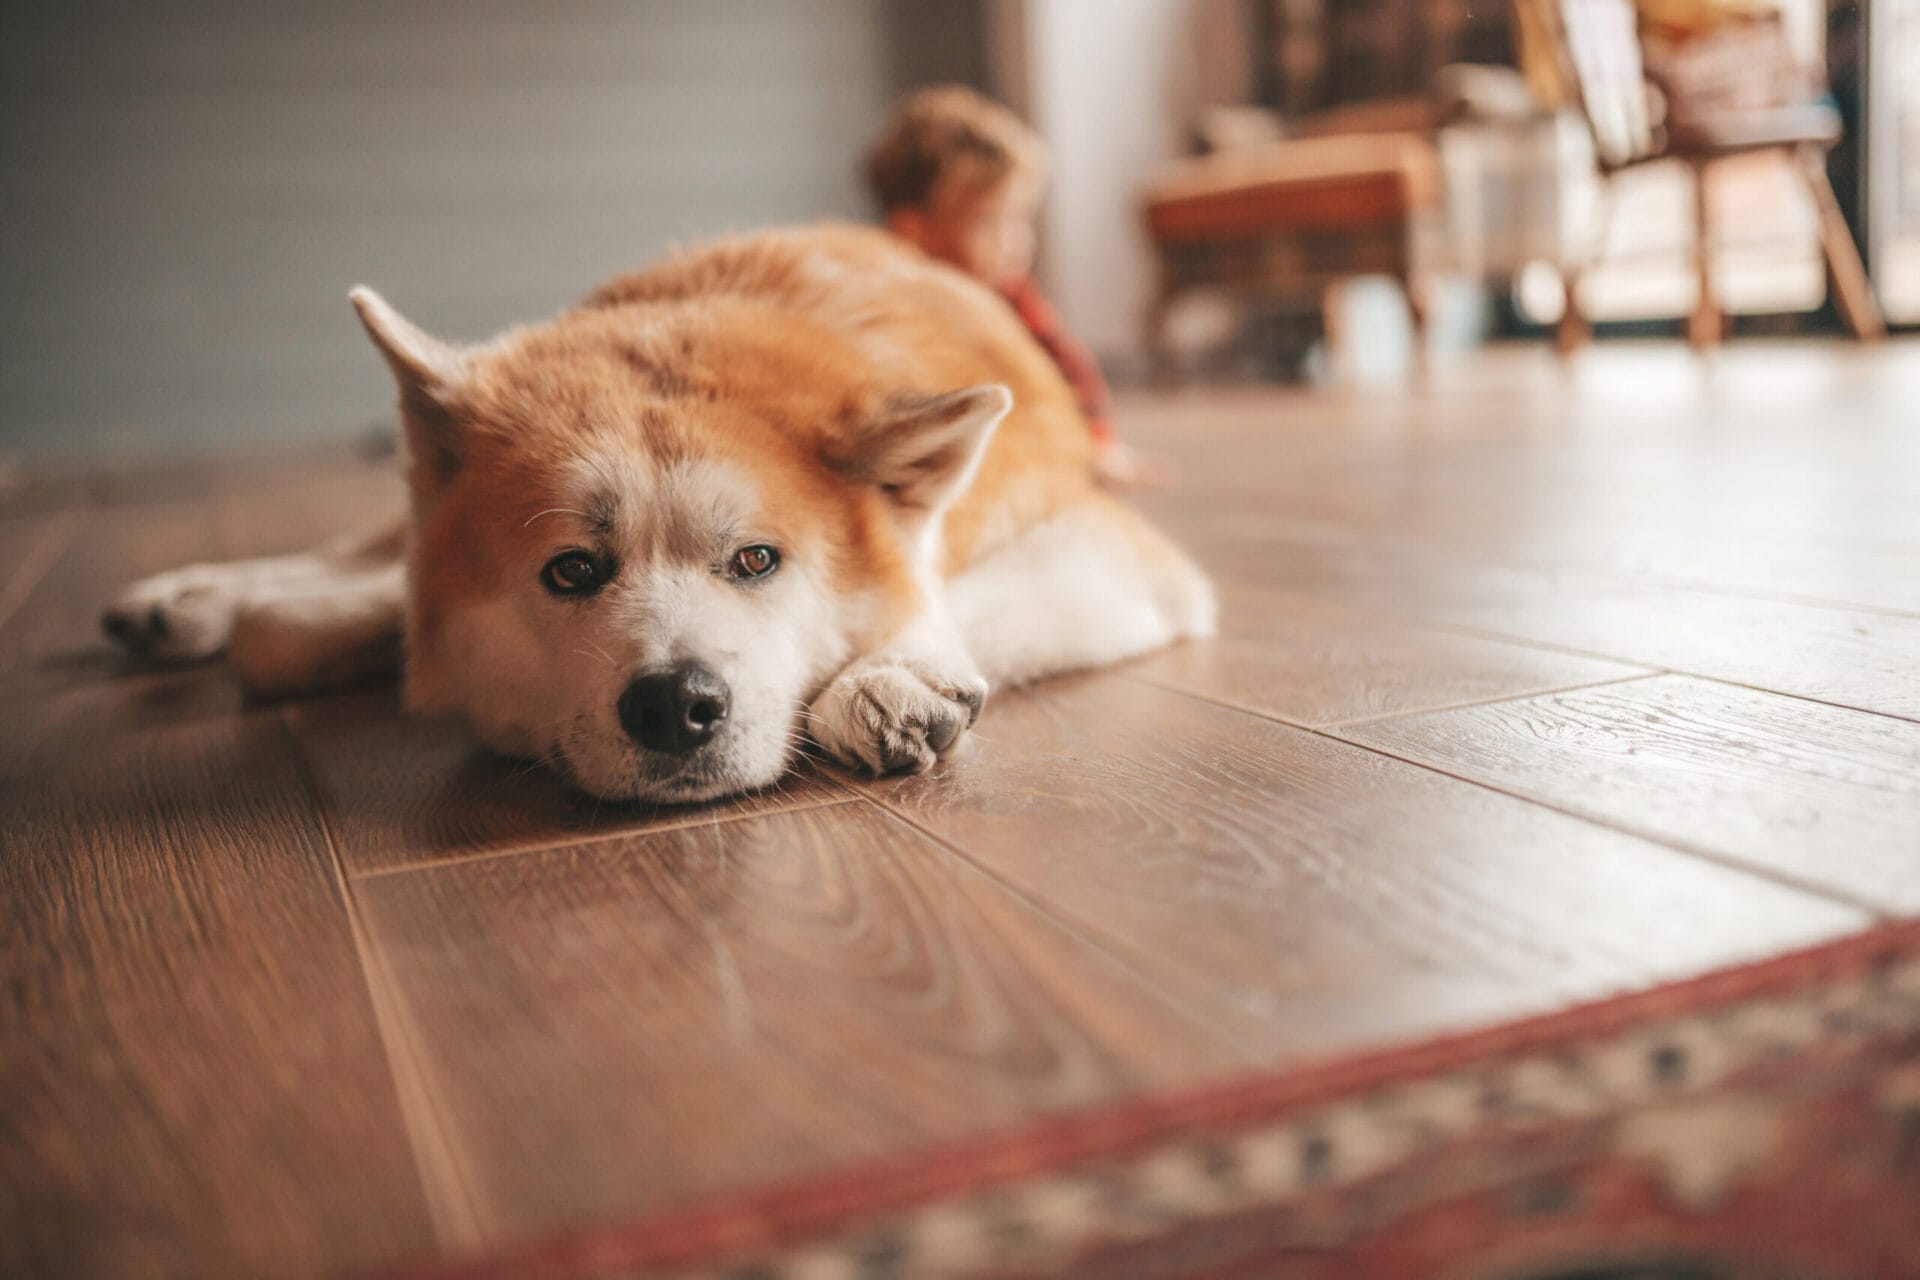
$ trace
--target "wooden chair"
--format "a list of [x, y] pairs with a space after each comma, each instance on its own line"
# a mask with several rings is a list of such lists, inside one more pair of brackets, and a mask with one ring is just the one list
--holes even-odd
[[[1843, 320], [1858, 339], [1881, 338], [1886, 330], [1860, 257], [1825, 173], [1825, 155], [1842, 136], [1839, 116], [1819, 100], [1781, 107], [1693, 113], [1670, 128], [1657, 127], [1650, 110], [1647, 82], [1632, 0], [1517, 0], [1519, 25], [1539, 32], [1558, 63], [1558, 76], [1588, 121], [1602, 175], [1602, 241], [1612, 202], [1607, 189], [1613, 174], [1660, 159], [1679, 159], [1693, 171], [1696, 196], [1695, 262], [1699, 294], [1686, 331], [1696, 347], [1721, 341], [1727, 327], [1714, 292], [1707, 171], [1718, 160], [1761, 152], [1784, 153], [1797, 168], [1815, 204], [1831, 288]], [[1566, 308], [1557, 333], [1562, 350], [1570, 350], [1590, 339], [1591, 327], [1579, 304], [1580, 277], [1590, 260], [1568, 264]]]

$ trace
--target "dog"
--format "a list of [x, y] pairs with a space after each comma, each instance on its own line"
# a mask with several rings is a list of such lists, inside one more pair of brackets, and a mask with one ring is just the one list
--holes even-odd
[[401, 666], [408, 708], [458, 717], [492, 751], [547, 761], [579, 788], [601, 799], [691, 803], [774, 784], [808, 738], [843, 765], [876, 773], [927, 769], [961, 743], [993, 689], [1116, 661], [1214, 630], [1216, 597], [1199, 567], [1142, 517], [1104, 494], [1090, 478], [1090, 436], [1062, 377], [1003, 301], [976, 282], [873, 229], [831, 225], [728, 238], [610, 282], [555, 319], [467, 347], [432, 338], [366, 287], [350, 298], [397, 384], [411, 507], [406, 524], [297, 555], [184, 568], [134, 583], [104, 612], [103, 627], [121, 645], [159, 660], [226, 657], [247, 690], [269, 696], [314, 691]]

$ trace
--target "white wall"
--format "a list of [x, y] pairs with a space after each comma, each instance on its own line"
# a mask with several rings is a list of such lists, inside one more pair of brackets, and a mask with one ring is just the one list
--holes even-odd
[[888, 40], [912, 35], [911, 11], [877, 0], [607, 0], [269, 4], [240, 0], [151, 5], [63, 2], [4, 6], [0, 30], [0, 451], [27, 454], [94, 449], [150, 452], [347, 433], [387, 413], [390, 391], [344, 299], [352, 282], [370, 281], [428, 326], [467, 338], [560, 308], [607, 274], [641, 263], [672, 240], [828, 214], [863, 216], [854, 158], [890, 97]]
[[1053, 147], [1055, 167], [1042, 230], [1040, 271], [1043, 283], [1068, 325], [1097, 352], [1110, 357], [1138, 352], [1141, 315], [1151, 292], [1155, 271], [1138, 210], [1137, 191], [1156, 167], [1185, 150], [1184, 140], [1202, 104], [1245, 100], [1244, 47], [1232, 4], [1205, 0], [1018, 0], [994, 12], [997, 21], [1022, 23], [1019, 57], [1009, 60], [1005, 32], [993, 44], [1003, 63], [1013, 59], [1022, 84], [1006, 89]]

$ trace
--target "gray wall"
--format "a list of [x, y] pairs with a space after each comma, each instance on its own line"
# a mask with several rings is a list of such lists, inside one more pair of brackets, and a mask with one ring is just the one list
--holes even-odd
[[343, 297], [352, 282], [371, 282], [430, 329], [465, 338], [554, 311], [609, 273], [638, 264], [667, 244], [730, 229], [865, 211], [852, 172], [859, 147], [902, 80], [971, 73], [980, 57], [967, 22], [933, 0], [656, 0], [650, 3], [227, 3], [7, 6], [0, 41], [0, 448], [17, 455], [90, 451], [150, 454], [346, 434], [387, 414], [388, 386]]

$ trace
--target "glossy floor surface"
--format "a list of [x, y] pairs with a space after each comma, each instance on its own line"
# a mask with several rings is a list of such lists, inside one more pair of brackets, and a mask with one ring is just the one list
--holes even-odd
[[1182, 486], [1147, 503], [1216, 573], [1226, 606], [1220, 639], [993, 700], [965, 757], [918, 778], [864, 781], [812, 766], [774, 792], [718, 807], [645, 812], [580, 801], [543, 774], [476, 753], [448, 726], [404, 720], [386, 687], [279, 705], [246, 704], [217, 669], [148, 673], [122, 667], [96, 639], [95, 612], [120, 582], [182, 561], [289, 549], [399, 507], [392, 472], [344, 454], [91, 474], [27, 485], [0, 514], [0, 1272], [9, 1276], [324, 1275], [490, 1245], [1017, 1125], [1033, 1116], [1534, 1013], [1804, 944], [1920, 909], [1920, 345], [1737, 345], [1703, 362], [1676, 347], [1600, 347], [1565, 369], [1537, 350], [1487, 352], [1401, 392], [1192, 391], [1125, 402], [1124, 433], [1179, 459]]

